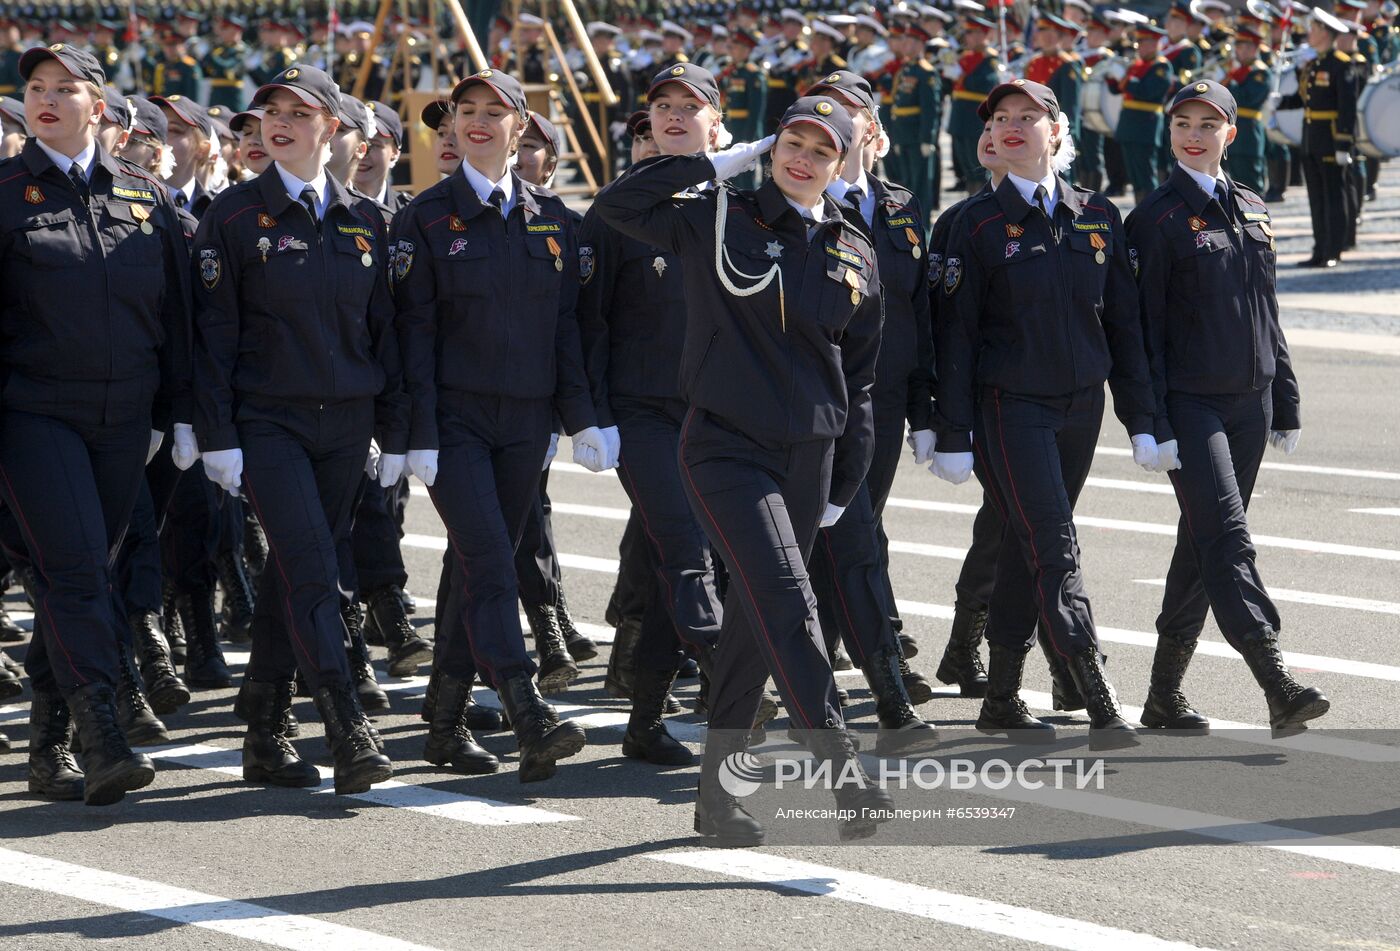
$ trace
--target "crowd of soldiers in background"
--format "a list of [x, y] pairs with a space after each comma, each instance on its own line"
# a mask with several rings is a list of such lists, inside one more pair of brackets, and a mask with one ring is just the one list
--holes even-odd
[[[1052, 87], [1071, 123], [1078, 156], [1073, 177], [1112, 196], [1151, 191], [1171, 166], [1161, 106], [1192, 78], [1214, 78], [1229, 87], [1240, 105], [1239, 134], [1228, 155], [1231, 175], [1277, 202], [1301, 179], [1298, 136], [1268, 135], [1269, 114], [1296, 85], [1293, 71], [1308, 62], [1308, 7], [1285, 0], [1282, 8], [1251, 0], [1239, 9], [1222, 0], [1173, 0], [1158, 22], [1132, 10], [1092, 6], [1088, 0], [1046, 0], [1040, 5], [953, 0], [946, 6], [898, 2], [780, 6], [776, 0], [704, 4], [580, 2], [590, 44], [618, 101], [606, 107], [586, 58], [561, 12], [550, 20], [564, 57], [557, 56], [543, 17], [493, 0], [475, 0], [464, 5], [490, 64], [532, 84], [551, 84], [560, 90], [575, 125], [584, 111], [610, 146], [611, 162], [590, 154], [595, 180], [606, 182], [628, 158], [626, 123], [656, 71], [687, 60], [710, 69], [720, 80], [727, 129], [737, 142], [761, 137], [801, 92], [837, 68], [848, 68], [872, 81], [892, 148], [884, 163], [889, 178], [908, 185], [931, 212], [944, 204], [943, 194], [981, 187], [975, 149], [982, 126], [974, 111], [987, 92], [1006, 77], [1021, 76]], [[0, 95], [16, 96], [18, 56], [29, 46], [59, 42], [89, 46], [121, 93], [189, 97], [213, 107], [216, 123], [241, 109], [255, 88], [295, 61], [326, 68], [344, 88], [401, 110], [403, 89], [441, 90], [474, 68], [441, 3], [392, 3], [378, 35], [372, 22], [381, 6], [373, 0], [336, 4], [205, 2], [177, 6], [0, 5]], [[1400, 57], [1395, 0], [1336, 0], [1335, 16], [1350, 26], [1335, 44], [1348, 63], [1347, 79], [1358, 91]], [[1374, 193], [1378, 162], [1360, 156], [1347, 181], [1357, 203]], [[951, 137], [954, 182], [945, 190], [940, 130]], [[1357, 151], [1345, 133], [1337, 149]], [[563, 76], [572, 73], [578, 101]]]

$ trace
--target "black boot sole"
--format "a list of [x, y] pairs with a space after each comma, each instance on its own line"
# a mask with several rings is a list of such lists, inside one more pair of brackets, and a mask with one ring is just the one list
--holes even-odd
[[391, 779], [393, 774], [392, 766], [374, 766], [361, 769], [357, 769], [350, 775], [335, 777], [335, 795], [352, 795], [367, 792], [375, 784], [385, 782]]
[[362, 709], [367, 712], [380, 712], [389, 710], [391, 706], [388, 694], [378, 689], [371, 691], [361, 691], [356, 683], [356, 691]]
[[69, 786], [54, 786], [31, 779], [28, 783], [28, 791], [50, 801], [82, 801], [85, 796], [85, 783], [80, 781]]
[[130, 746], [151, 746], [168, 744], [172, 741], [167, 730], [150, 727], [139, 727], [135, 725], [128, 725], [123, 724], [122, 729]]
[[954, 685], [958, 686], [961, 696], [967, 698], [982, 698], [986, 696], [987, 683], [985, 679], [964, 679], [955, 671], [949, 669], [941, 663], [934, 676], [942, 683], [949, 686]]
[[566, 649], [575, 662], [581, 662], [594, 659], [600, 654], [596, 644], [585, 636], [577, 639], [566, 641]]
[[455, 772], [470, 775], [487, 775], [497, 773], [500, 765], [498, 760], [493, 756], [488, 759], [475, 758], [458, 760], [454, 759], [452, 751], [436, 751], [429, 748], [425, 748], [423, 760], [433, 765], [448, 768]]
[[691, 766], [694, 762], [694, 754], [683, 746], [678, 749], [671, 748], [664, 751], [658, 751], [640, 741], [635, 740], [628, 734], [624, 736], [621, 748], [624, 756], [660, 766], [677, 767]]
[[85, 774], [84, 803], [90, 806], [105, 806], [114, 804], [122, 800], [126, 793], [143, 788], [153, 782], [155, 775], [154, 767], [148, 761], [130, 763], [127, 767], [107, 776], [100, 777], [95, 781], [90, 773]]
[[271, 785], [286, 788], [308, 788], [320, 785], [321, 780], [318, 772], [306, 773], [301, 775], [273, 770], [258, 766], [244, 765], [243, 770], [243, 778], [245, 782], [261, 785]]
[[766, 834], [762, 832], [746, 835], [721, 835], [713, 823], [696, 817], [693, 824], [694, 831], [700, 835], [713, 840], [713, 844], [727, 848], [737, 848], [757, 846], [764, 843]]
[[1149, 708], [1145, 707], [1139, 721], [1143, 727], [1164, 735], [1183, 736], [1207, 735], [1211, 732], [1209, 722], [1196, 722], [1174, 721], [1155, 713]]
[[192, 696], [190, 691], [184, 684], [177, 681], [165, 685], [158, 680], [156, 686], [148, 691], [147, 699], [152, 709], [156, 714], [161, 715], [173, 713], [186, 704], [190, 702]]
[[547, 672], [542, 666], [537, 681], [539, 692], [543, 695], [550, 695], [564, 692], [580, 675], [580, 670], [569, 657], [557, 666], [552, 665]]
[[399, 677], [409, 677], [415, 675], [419, 667], [424, 664], [431, 663], [434, 655], [432, 646], [421, 640], [407, 652], [401, 656], [396, 656], [394, 649], [390, 650], [391, 657], [388, 666], [388, 672], [390, 676]]
[[1298, 709], [1286, 711], [1282, 716], [1271, 720], [1271, 733], [1274, 738], [1282, 738], [1304, 732], [1307, 728], [1306, 722], [1324, 716], [1330, 709], [1330, 701], [1324, 697], [1318, 697], [1308, 701]]
[[567, 720], [551, 730], [527, 750], [522, 750], [519, 772], [519, 782], [524, 783], [537, 782], [550, 778], [556, 773], [556, 761], [574, 756], [586, 746], [586, 737], [581, 727]]
[[23, 692], [23, 684], [18, 680], [6, 680], [0, 682], [0, 700], [5, 700], [20, 696]]

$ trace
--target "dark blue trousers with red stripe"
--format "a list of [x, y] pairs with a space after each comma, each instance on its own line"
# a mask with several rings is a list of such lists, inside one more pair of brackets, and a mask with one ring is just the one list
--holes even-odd
[[623, 445], [618, 475], [632, 505], [647, 549], [637, 555], [645, 558], [652, 571], [650, 592], [635, 661], [640, 668], [655, 670], [676, 670], [686, 648], [707, 659], [718, 639], [724, 610], [716, 592], [708, 542], [686, 495], [678, 461], [681, 428], [688, 408], [679, 400], [614, 397], [610, 402]]
[[529, 510], [536, 500], [541, 469], [554, 419], [552, 401], [508, 398], [441, 389], [438, 396], [439, 472], [429, 494], [447, 530], [449, 550], [455, 562], [452, 580], [454, 615], [461, 625], [446, 623], [438, 630], [436, 658], [446, 673], [463, 679], [478, 671], [484, 683], [494, 688], [509, 677], [522, 673], [532, 677], [537, 668], [526, 649], [519, 615], [515, 552]]
[[1260, 392], [1226, 395], [1168, 394], [1167, 409], [1178, 444], [1182, 468], [1169, 473], [1183, 515], [1179, 523], [1178, 538], [1166, 582], [1162, 611], [1157, 620], [1158, 635], [1184, 643], [1194, 642], [1199, 636], [1209, 607], [1227, 641], [1238, 649], [1246, 642], [1279, 630], [1281, 621], [1255, 565], [1255, 553], [1245, 517], [1272, 422], [1271, 390], [1267, 386]]
[[699, 409], [692, 409], [682, 426], [679, 456], [685, 489], [695, 516], [728, 567], [730, 579], [720, 637], [710, 663], [709, 723], [711, 740], [722, 746], [721, 732], [751, 729], [764, 685], [770, 673], [796, 730], [844, 726], [807, 567], [831, 483], [833, 441], [815, 440], [784, 446], [764, 446]]
[[539, 487], [534, 504], [529, 509], [516, 551], [515, 562], [520, 601], [527, 605], [553, 606], [558, 603], [562, 579], [562, 572], [558, 561], [552, 526], [552, 504], [547, 491], [549, 472], [547, 468], [541, 473]]
[[1043, 625], [1055, 650], [1063, 656], [1097, 647], [1097, 636], [1083, 581], [1073, 510], [1090, 470], [1104, 411], [1103, 385], [1057, 397], [1025, 396], [985, 387], [981, 392], [973, 433], [978, 477], [1006, 515], [1006, 527], [999, 553], [986, 630], [989, 642], [1026, 651], [1035, 642], [1037, 621]]
[[115, 558], [141, 483], [150, 435], [150, 407], [125, 406], [116, 417], [99, 393], [88, 399], [75, 394], [73, 405], [49, 416], [9, 409], [0, 414], [0, 495], [14, 518], [26, 552], [11, 551], [12, 560], [20, 565], [27, 556], [35, 571], [35, 636], [25, 657], [26, 670], [36, 690], [58, 690], [66, 694], [90, 683], [116, 684], [119, 670], [118, 639], [129, 635], [115, 579]]
[[408, 580], [401, 549], [402, 526], [406, 500], [409, 494], [407, 478], [388, 489], [381, 487], [377, 480], [365, 478], [356, 505], [350, 544], [355, 577], [354, 590], [364, 595], [392, 586], [406, 588]]
[[990, 603], [996, 578], [996, 568], [1001, 548], [1004, 526], [1004, 519], [999, 501], [990, 491], [984, 490], [982, 503], [974, 519], [972, 540], [963, 561], [955, 587], [955, 602], [957, 607], [976, 612], [986, 611]]
[[876, 400], [874, 453], [867, 477], [836, 525], [820, 530], [809, 565], [813, 588], [818, 600], [820, 622], [831, 651], [839, 638], [857, 666], [866, 667], [881, 649], [898, 649], [897, 633], [893, 623], [896, 613], [888, 573], [887, 541], [882, 529], [882, 514], [904, 446], [903, 438], [905, 409], [903, 400]]
[[348, 549], [354, 503], [363, 473], [373, 427], [373, 400], [357, 400], [323, 406], [254, 405], [244, 401], [237, 429], [244, 458], [243, 493], [266, 534], [269, 550], [267, 565], [258, 578], [248, 679], [261, 682], [291, 679], [298, 667], [312, 690], [352, 682], [345, 647], [348, 636], [342, 613], [344, 598], [341, 558]]

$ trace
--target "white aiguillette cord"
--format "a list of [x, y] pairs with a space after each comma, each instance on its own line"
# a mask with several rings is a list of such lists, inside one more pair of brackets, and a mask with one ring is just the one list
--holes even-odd
[[[776, 261], [766, 273], [761, 275], [752, 275], [738, 269], [733, 263], [726, 245], [725, 234], [727, 225], [728, 189], [721, 183], [717, 189], [715, 233], [715, 271], [726, 291], [737, 297], [748, 297], [760, 293], [768, 287], [776, 275], [778, 283], [781, 328], [785, 333], [785, 299], [780, 261]], [[726, 266], [738, 277], [756, 282], [746, 289], [739, 288], [730, 278], [726, 270]]]

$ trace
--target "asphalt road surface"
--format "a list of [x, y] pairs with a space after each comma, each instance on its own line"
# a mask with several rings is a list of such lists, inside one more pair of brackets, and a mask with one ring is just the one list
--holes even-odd
[[[1191, 794], [1203, 765], [1183, 758], [1178, 777], [1132, 799], [1063, 797], [1038, 803], [1035, 845], [989, 829], [984, 843], [910, 846], [885, 833], [865, 843], [710, 850], [690, 829], [697, 768], [665, 771], [624, 759], [618, 749], [627, 708], [602, 692], [606, 648], [559, 703], [588, 727], [589, 746], [547, 783], [521, 786], [509, 734], [481, 738], [503, 761], [499, 775], [464, 779], [423, 763], [418, 709], [425, 679], [388, 681], [394, 710], [375, 719], [396, 765], [395, 781], [354, 799], [319, 791], [252, 788], [238, 778], [241, 725], [230, 713], [233, 691], [205, 692], [168, 721], [178, 745], [158, 750], [157, 781], [111, 808], [34, 801], [24, 789], [28, 693], [0, 711], [16, 750], [0, 759], [0, 947], [166, 949], [272, 946], [298, 949], [849, 948], [1100, 948], [1378, 949], [1400, 947], [1399, 740], [1394, 732], [1400, 665], [1400, 402], [1400, 174], [1388, 166], [1358, 251], [1334, 273], [1291, 271], [1286, 262], [1308, 256], [1310, 228], [1301, 187], [1277, 211], [1282, 296], [1304, 399], [1302, 446], [1289, 458], [1270, 450], [1250, 515], [1263, 575], [1284, 613], [1283, 646], [1300, 679], [1323, 688], [1333, 705], [1322, 725], [1337, 742], [1319, 753], [1307, 738], [1274, 742], [1261, 732], [1248, 741], [1252, 797], [1211, 803]], [[1087, 582], [1114, 683], [1133, 717], [1145, 695], [1157, 612], [1178, 511], [1165, 479], [1132, 466], [1125, 432], [1108, 416], [1078, 518]], [[887, 519], [894, 585], [907, 626], [923, 646], [912, 666], [931, 677], [948, 632], [954, 582], [979, 496], [974, 486], [950, 487], [910, 463], [899, 473]], [[590, 635], [611, 638], [603, 622], [627, 502], [615, 479], [571, 466], [566, 440], [550, 482], [570, 604]], [[1188, 697], [1219, 724], [1266, 725], [1268, 712], [1244, 665], [1209, 623], [1186, 683]], [[404, 545], [422, 626], [429, 631], [444, 529], [416, 482]], [[1282, 760], [1309, 754], [1325, 767], [1308, 814], [1272, 799]], [[1033, 653], [1024, 696], [1070, 738], [1085, 739], [1084, 716], [1049, 713], [1048, 675]], [[978, 705], [944, 690], [919, 712], [950, 732], [970, 728]], [[310, 701], [298, 701], [303, 756], [330, 764]], [[861, 677], [844, 675], [853, 723], [871, 723], [874, 709]], [[687, 709], [671, 727], [698, 751], [703, 728], [689, 709], [695, 681], [676, 688]], [[916, 802], [956, 807], [956, 795]]]

